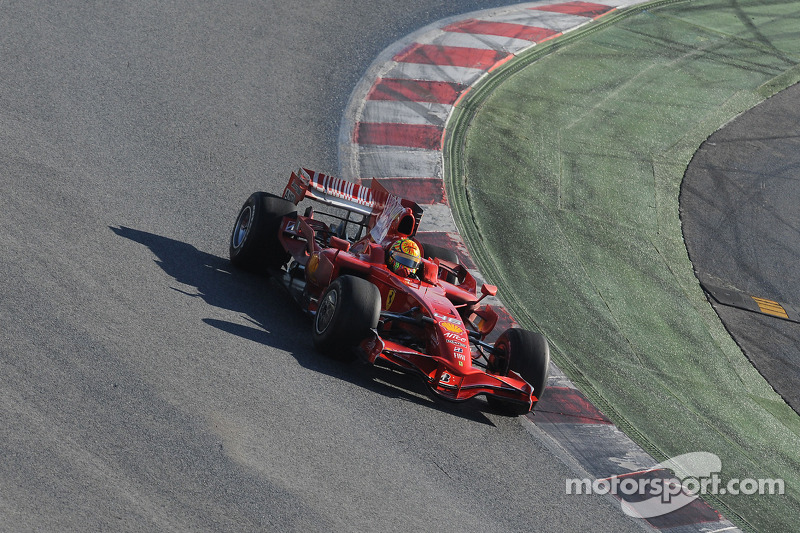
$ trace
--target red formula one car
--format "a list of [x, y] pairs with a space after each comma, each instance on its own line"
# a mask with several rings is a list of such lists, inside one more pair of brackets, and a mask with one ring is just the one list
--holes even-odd
[[[304, 310], [313, 317], [312, 338], [317, 349], [339, 358], [359, 352], [368, 363], [392, 365], [419, 374], [433, 393], [447, 400], [462, 401], [484, 394], [489, 403], [510, 414], [527, 414], [540, 398], [546, 382], [549, 363], [549, 345], [543, 335], [516, 328], [507, 329], [492, 345], [485, 340], [499, 319], [492, 306], [480, 304], [485, 296], [496, 294], [496, 287], [484, 283], [478, 292], [475, 279], [460, 263], [454, 251], [427, 244], [414, 238], [424, 211], [415, 203], [391, 194], [375, 180], [367, 187], [301, 168], [293, 173], [281, 197], [260, 191], [251, 195], [240, 210], [230, 239], [230, 260], [235, 266], [269, 275], [281, 282]], [[327, 206], [326, 212], [316, 212], [312, 201], [302, 215], [298, 214], [298, 203], [308, 199]]]

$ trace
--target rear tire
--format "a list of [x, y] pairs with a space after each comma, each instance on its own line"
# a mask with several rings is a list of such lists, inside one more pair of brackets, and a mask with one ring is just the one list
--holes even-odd
[[[547, 381], [550, 361], [549, 345], [546, 338], [541, 334], [518, 328], [509, 328], [495, 341], [495, 349], [499, 350], [500, 354], [490, 356], [487, 370], [491, 373], [506, 376], [511, 371], [515, 371], [533, 387], [535, 396], [541, 400]], [[487, 400], [490, 404], [511, 415], [519, 415], [528, 412], [524, 407], [489, 396]], [[534, 402], [531, 411], [535, 408], [537, 402]]]
[[278, 237], [281, 222], [284, 216], [296, 214], [296, 207], [293, 203], [272, 194], [263, 192], [255, 192], [249, 197], [240, 210], [230, 238], [229, 255], [232, 264], [245, 270], [266, 274], [268, 268], [279, 268], [288, 261], [290, 256], [282, 246]]
[[334, 280], [323, 293], [320, 299], [318, 309], [313, 321], [312, 336], [315, 347], [320, 351], [332, 357], [345, 360], [352, 359], [353, 349], [371, 334], [371, 330], [377, 328], [381, 307], [381, 298], [379, 288], [365, 279], [344, 275]]

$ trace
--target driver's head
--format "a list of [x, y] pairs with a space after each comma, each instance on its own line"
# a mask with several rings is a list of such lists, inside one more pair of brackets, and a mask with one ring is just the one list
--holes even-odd
[[406, 238], [402, 238], [393, 243], [388, 252], [387, 265], [390, 270], [401, 276], [408, 277], [415, 273], [421, 262], [421, 255], [419, 247], [413, 240]]

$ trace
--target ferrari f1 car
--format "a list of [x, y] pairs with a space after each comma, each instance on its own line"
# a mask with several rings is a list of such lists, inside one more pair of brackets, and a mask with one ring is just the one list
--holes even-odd
[[[260, 192], [252, 194], [239, 211], [230, 240], [230, 261], [237, 267], [269, 275], [278, 280], [313, 321], [311, 333], [316, 349], [340, 358], [357, 353], [370, 364], [384, 364], [419, 374], [434, 394], [447, 400], [462, 401], [484, 394], [490, 404], [509, 414], [523, 414], [532, 410], [545, 388], [549, 363], [548, 341], [540, 334], [517, 328], [506, 329], [492, 344], [486, 341], [499, 319], [492, 306], [480, 303], [486, 296], [495, 295], [497, 288], [485, 283], [480, 288], [453, 251], [426, 243], [415, 238], [424, 211], [416, 203], [391, 194], [375, 179], [368, 187], [302, 168], [293, 173], [281, 196]], [[304, 213], [298, 215], [299, 203], [310, 199]]]

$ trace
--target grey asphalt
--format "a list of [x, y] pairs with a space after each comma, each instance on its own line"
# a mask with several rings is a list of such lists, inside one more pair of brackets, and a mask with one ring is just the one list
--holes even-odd
[[0, 259], [4, 276], [0, 288], [0, 518], [1, 531], [348, 531], [405, 531], [640, 530], [609, 498], [565, 495], [565, 479], [580, 476], [553, 455], [525, 420], [499, 416], [474, 404], [454, 406], [431, 401], [417, 380], [403, 375], [328, 361], [313, 352], [308, 323], [277, 287], [228, 268], [227, 241], [236, 210], [253, 190], [279, 191], [296, 166], [335, 172], [338, 127], [350, 92], [375, 56], [396, 39], [440, 18], [505, 2], [408, 2], [231, 3], [17, 2], [3, 5], [0, 24]]
[[[687, 169], [682, 187], [680, 207], [685, 241], [698, 278], [704, 283], [792, 306], [800, 305], [800, 146], [800, 84], [796, 84], [741, 115], [711, 136], [700, 148]], [[714, 307], [728, 330], [757, 369], [796, 412], [800, 412], [800, 324], [775, 317], [718, 304], [712, 300]]]

